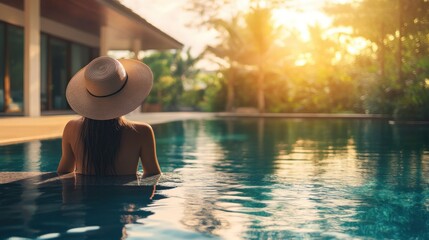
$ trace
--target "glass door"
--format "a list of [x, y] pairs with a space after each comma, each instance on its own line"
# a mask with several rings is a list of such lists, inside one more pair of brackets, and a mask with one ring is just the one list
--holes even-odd
[[41, 111], [60, 110], [66, 110], [70, 109], [66, 100], [65, 93], [68, 82], [73, 75], [90, 61], [93, 48], [83, 45], [58, 38], [41, 32]]
[[41, 110], [44, 111], [49, 109], [49, 104], [48, 100], [49, 96], [48, 87], [48, 38], [46, 34], [41, 34], [41, 40], [40, 38], [41, 44], [41, 62], [40, 60], [41, 66], [41, 87], [40, 85], [41, 93], [40, 97], [41, 99]]
[[23, 112], [23, 100], [24, 64], [24, 35], [23, 28], [11, 25], [7, 26], [7, 44], [6, 75], [5, 79], [6, 111], [9, 112]]
[[54, 38], [50, 38], [48, 42], [48, 85], [48, 110], [62, 110], [69, 109], [65, 96], [66, 87], [69, 79], [68, 58], [67, 59], [69, 45], [68, 42], [58, 39]]
[[4, 85], [5, 63], [5, 26], [4, 24], [0, 22], [0, 113], [5, 111], [5, 104]]

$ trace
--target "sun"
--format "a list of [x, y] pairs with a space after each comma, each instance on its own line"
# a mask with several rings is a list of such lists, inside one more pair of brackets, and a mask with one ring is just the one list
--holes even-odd
[[330, 26], [332, 22], [332, 19], [322, 12], [317, 10], [301, 11], [294, 11], [289, 9], [281, 8], [277, 8], [279, 9], [274, 9], [272, 14], [273, 18], [273, 23], [277, 26], [282, 26], [296, 30], [300, 33], [301, 37], [304, 41], [309, 41], [310, 37], [308, 31], [308, 26], [319, 26], [323, 28], [326, 28]]
[[[340, 44], [344, 45], [347, 52], [352, 55], [357, 55], [361, 53], [361, 51], [368, 47], [371, 43], [367, 40], [362, 38], [355, 38], [351, 36], [352, 29], [350, 28], [345, 29], [332, 26], [333, 19], [322, 11], [317, 8], [311, 8], [301, 11], [283, 8], [278, 8], [272, 10], [272, 20], [274, 25], [279, 26], [298, 31], [301, 39], [305, 42], [311, 42], [311, 37], [308, 28], [311, 26], [317, 26], [326, 31], [324, 37], [329, 37], [330, 34], [334, 34], [339, 32], [346, 33], [341, 37], [336, 39], [340, 41]], [[301, 58], [297, 64], [302, 65], [308, 61], [304, 58]], [[350, 0], [342, 0], [342, 2], [350, 2]]]

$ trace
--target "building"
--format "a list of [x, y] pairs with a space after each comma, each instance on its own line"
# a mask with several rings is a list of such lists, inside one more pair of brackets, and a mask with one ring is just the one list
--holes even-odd
[[20, 115], [31, 116], [53, 113], [70, 109], [65, 98], [65, 90], [70, 77], [95, 57], [102, 55], [107, 55], [108, 50], [128, 50], [134, 52], [136, 57], [139, 51], [153, 49], [174, 49], [181, 48], [182, 44], [157, 28], [115, 0], [0, 0], [0, 116]]

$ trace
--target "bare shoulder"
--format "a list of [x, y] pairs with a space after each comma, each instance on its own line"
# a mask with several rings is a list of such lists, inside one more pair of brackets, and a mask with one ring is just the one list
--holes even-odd
[[81, 127], [81, 126], [83, 122], [83, 118], [75, 118], [77, 119], [73, 119], [68, 122], [67, 123], [65, 127], [65, 131], [72, 131], [76, 130]]
[[129, 123], [135, 131], [140, 137], [144, 137], [152, 136], [153, 134], [153, 130], [151, 126], [149, 124], [141, 122], [129, 122]]
[[68, 122], [67, 123], [64, 128], [63, 135], [63, 139], [69, 139], [79, 132], [80, 132], [79, 130], [82, 125], [83, 119], [81, 118], [76, 118], [78, 119], [73, 119]]

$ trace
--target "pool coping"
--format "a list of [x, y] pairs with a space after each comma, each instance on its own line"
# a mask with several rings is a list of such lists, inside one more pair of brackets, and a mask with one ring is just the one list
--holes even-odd
[[[195, 119], [226, 118], [306, 118], [339, 119], [367, 119], [390, 120], [389, 124], [395, 124], [388, 115], [378, 114], [364, 114], [342, 113], [335, 114], [325, 113], [242, 113], [220, 112], [168, 112], [146, 113], [136, 113], [134, 112], [125, 116], [128, 120], [148, 123], [152, 125], [176, 121]], [[43, 140], [47, 139], [60, 138], [64, 127], [67, 122], [72, 119], [78, 118], [80, 116], [73, 114], [67, 115], [51, 115], [36, 117], [0, 117], [0, 146], [26, 142], [34, 140]]]
[[377, 119], [388, 120], [392, 118], [388, 115], [380, 114], [367, 114], [345, 113], [236, 113], [224, 112], [220, 112], [215, 114], [215, 116], [220, 117], [224, 117], [231, 118], [229, 117], [250, 118], [261, 118], [259, 117], [268, 118], [321, 118], [336, 119], [334, 118], [343, 119]]

